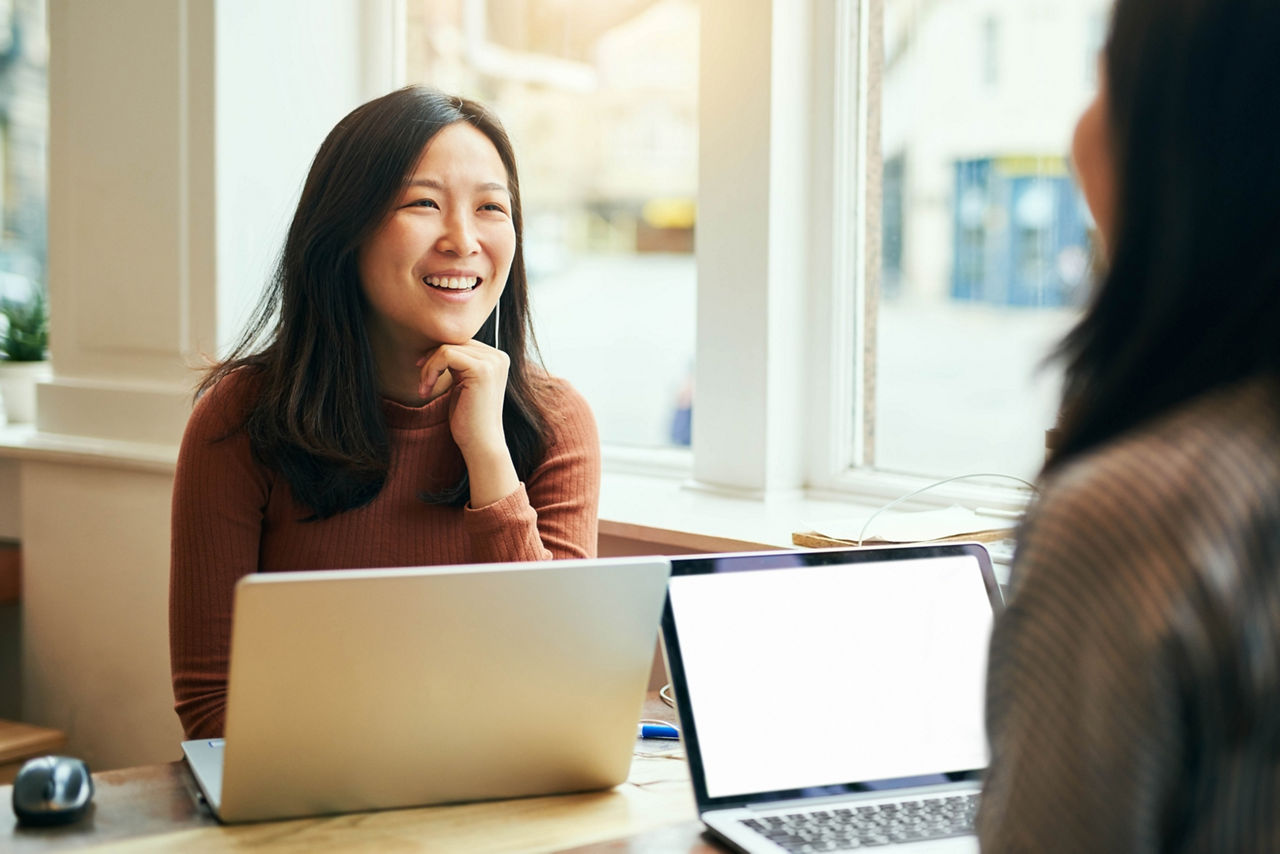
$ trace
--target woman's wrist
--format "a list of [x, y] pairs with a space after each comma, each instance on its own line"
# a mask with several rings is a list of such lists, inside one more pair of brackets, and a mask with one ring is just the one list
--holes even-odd
[[464, 461], [467, 468], [470, 487], [470, 506], [475, 509], [481, 508], [497, 502], [516, 491], [520, 482], [508, 449], [504, 444], [498, 449], [489, 449], [468, 453], [464, 452]]

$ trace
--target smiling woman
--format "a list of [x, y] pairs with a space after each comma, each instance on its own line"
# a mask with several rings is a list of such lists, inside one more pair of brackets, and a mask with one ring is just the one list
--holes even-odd
[[456, 389], [450, 419], [452, 436], [467, 460], [472, 502], [489, 504], [514, 490], [519, 482], [502, 434], [501, 410], [508, 360], [499, 348], [472, 339], [478, 329], [495, 310], [510, 273], [517, 241], [511, 215], [511, 195], [504, 181], [506, 169], [495, 147], [482, 132], [464, 121], [447, 126], [428, 142], [409, 182], [394, 202], [392, 213], [359, 251], [359, 275], [367, 306], [366, 323], [383, 395], [413, 407]]
[[361, 106], [337, 124], [316, 154], [287, 237], [278, 270], [240, 344], [205, 376], [182, 444], [174, 486], [170, 606], [171, 664], [177, 708], [188, 737], [216, 737], [223, 727], [233, 587], [240, 576], [260, 571], [387, 567], [585, 557], [594, 555], [601, 460], [594, 420], [583, 398], [565, 382], [548, 376], [532, 359], [518, 178], [511, 144], [497, 119], [480, 104], [409, 86]]

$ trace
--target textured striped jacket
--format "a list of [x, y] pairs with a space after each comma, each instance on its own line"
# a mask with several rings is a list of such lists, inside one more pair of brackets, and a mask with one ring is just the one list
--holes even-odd
[[1255, 380], [1212, 392], [1068, 463], [1049, 477], [1019, 536], [1008, 607], [993, 632], [988, 679], [987, 725], [992, 754], [978, 824], [984, 852], [1219, 852], [1280, 851], [1280, 403], [1280, 384]]

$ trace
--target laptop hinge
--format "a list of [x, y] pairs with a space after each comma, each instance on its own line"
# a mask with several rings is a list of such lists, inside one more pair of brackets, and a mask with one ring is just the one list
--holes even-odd
[[766, 802], [759, 802], [743, 805], [742, 809], [760, 812], [803, 808], [807, 810], [834, 803], [847, 803], [851, 801], [915, 799], [932, 796], [958, 790], [974, 790], [979, 788], [978, 780], [950, 782], [927, 786], [836, 794], [821, 796], [807, 796], [799, 798]]

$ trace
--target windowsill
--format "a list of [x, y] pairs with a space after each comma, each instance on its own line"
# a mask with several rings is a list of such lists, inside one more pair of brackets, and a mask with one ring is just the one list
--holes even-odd
[[791, 533], [811, 528], [808, 520], [836, 518], [873, 509], [845, 503], [817, 501], [795, 494], [760, 499], [702, 488], [685, 478], [624, 472], [607, 471], [604, 476], [600, 507], [600, 531], [604, 534], [689, 549], [720, 551], [793, 547]]
[[[604, 475], [600, 507], [600, 534], [651, 545], [658, 551], [666, 547], [678, 551], [733, 551], [793, 548], [792, 532], [811, 530], [814, 523], [835, 519], [864, 517], [878, 508], [879, 504], [817, 499], [798, 493], [774, 496], [763, 499], [704, 488], [684, 478], [607, 470]], [[1012, 545], [1007, 540], [987, 545], [1002, 583], [1006, 580]]]
[[32, 424], [7, 424], [0, 427], [0, 458], [69, 464], [83, 464], [172, 475], [176, 467], [178, 448], [176, 444], [129, 442], [38, 431]]
[[[714, 552], [794, 548], [792, 532], [810, 530], [817, 521], [866, 516], [880, 505], [874, 503], [811, 498], [798, 492], [760, 498], [701, 486], [676, 473], [677, 466], [660, 466], [656, 473], [641, 473], [639, 465], [628, 465], [623, 472], [610, 465], [603, 478], [599, 515], [601, 535], [652, 547], [655, 552]], [[0, 458], [69, 464], [82, 464], [171, 475], [176, 467], [177, 445], [125, 442], [36, 431], [33, 425], [0, 425]], [[1007, 564], [1010, 558], [1008, 541], [987, 546], [996, 564]]]

